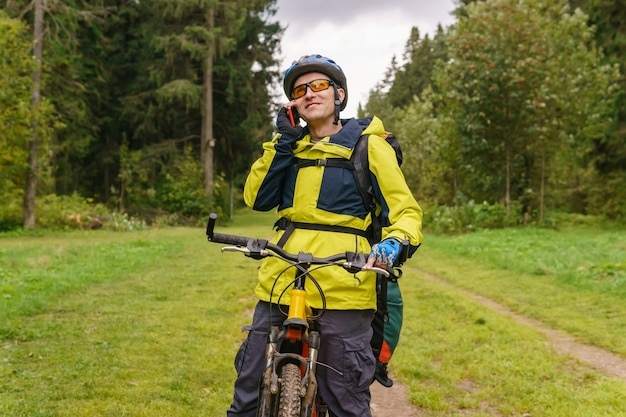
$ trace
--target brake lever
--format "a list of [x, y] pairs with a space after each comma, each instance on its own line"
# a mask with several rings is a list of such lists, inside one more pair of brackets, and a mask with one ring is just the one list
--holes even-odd
[[369, 255], [355, 252], [346, 252], [346, 260], [348, 261], [342, 263], [342, 266], [348, 271], [354, 273], [371, 271], [385, 276], [389, 278], [390, 272], [384, 269], [377, 267], [372, 267], [368, 269], [365, 268]]
[[349, 272], [353, 273], [364, 272], [370, 272], [368, 271], [374, 272], [378, 274], [384, 275], [385, 277], [389, 277], [389, 271], [381, 268], [376, 267], [366, 268], [365, 264], [358, 262], [344, 262], [340, 265]]
[[261, 259], [271, 255], [269, 251], [263, 250], [252, 250], [248, 247], [245, 248], [237, 246], [229, 246], [223, 247], [221, 249], [222, 252], [238, 252], [246, 254], [244, 255], [255, 259]]
[[382, 268], [375, 267], [371, 267], [371, 269], [367, 269], [364, 267], [360, 270], [365, 271], [371, 271], [382, 275], [386, 277], [389, 277], [391, 272]]

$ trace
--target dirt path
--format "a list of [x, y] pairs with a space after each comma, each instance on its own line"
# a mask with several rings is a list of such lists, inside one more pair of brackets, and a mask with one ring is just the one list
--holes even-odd
[[371, 404], [372, 417], [416, 417], [420, 416], [418, 409], [410, 404], [408, 400], [408, 387], [393, 378], [395, 382], [393, 386], [389, 388], [384, 387], [380, 384], [376, 382], [371, 386], [372, 399]]
[[[580, 343], [566, 333], [549, 328], [540, 322], [518, 314], [506, 307], [490, 299], [459, 288], [431, 274], [421, 272], [424, 277], [441, 285], [453, 288], [479, 303], [500, 314], [510, 317], [517, 322], [524, 325], [530, 326], [546, 335], [549, 344], [561, 355], [568, 355], [597, 370], [618, 378], [626, 382], [626, 360], [612, 353], [600, 348]], [[395, 380], [394, 387], [386, 388], [377, 383], [372, 384], [372, 399], [371, 408], [373, 417], [420, 417], [420, 412], [407, 401], [408, 391], [407, 387]]]

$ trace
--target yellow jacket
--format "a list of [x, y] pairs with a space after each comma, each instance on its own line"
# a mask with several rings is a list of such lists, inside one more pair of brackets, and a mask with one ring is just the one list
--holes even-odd
[[[356, 119], [342, 120], [342, 131], [313, 144], [309, 135], [296, 142], [295, 148], [279, 141], [281, 134], [276, 134], [272, 140], [263, 144], [264, 153], [252, 166], [244, 187], [244, 199], [247, 205], [256, 210], [268, 211], [277, 207], [278, 218], [287, 218], [294, 222], [341, 226], [365, 231], [371, 223], [370, 214], [364, 204], [352, 171], [344, 168], [317, 165], [296, 169], [294, 165], [303, 160], [319, 160], [333, 158], [349, 159], [357, 140], [364, 134], [381, 135], [385, 132], [382, 122], [375, 117], [370, 119]], [[421, 243], [422, 211], [412, 194], [397, 163], [394, 149], [382, 139], [370, 136], [368, 143], [369, 166], [378, 208], [388, 220], [388, 225], [383, 225], [382, 238], [409, 239], [411, 255]], [[326, 300], [326, 308], [338, 310], [376, 309], [375, 274], [371, 272], [351, 274], [339, 267], [326, 267], [312, 273], [323, 290]], [[297, 228], [285, 243], [284, 248], [289, 253], [310, 252], [318, 258], [348, 251], [369, 253], [371, 248], [367, 238], [354, 234]], [[284, 262], [275, 258], [265, 258], [259, 270], [255, 295], [263, 301], [279, 302], [278, 297], [295, 277], [293, 268], [276, 280], [276, 278], [287, 266]], [[320, 293], [309, 279], [306, 286], [308, 303], [315, 308], [322, 308]], [[276, 244], [284, 232], [280, 229], [270, 240]], [[288, 290], [280, 300], [280, 304], [289, 304]]]

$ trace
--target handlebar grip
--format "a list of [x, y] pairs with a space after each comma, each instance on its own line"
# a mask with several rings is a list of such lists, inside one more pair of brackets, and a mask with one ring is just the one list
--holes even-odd
[[207, 223], [206, 234], [209, 241], [213, 241], [214, 229], [217, 218], [217, 214], [213, 213], [210, 213], [209, 218]]
[[225, 244], [238, 246], [243, 247], [247, 247], [249, 242], [255, 240], [247, 237], [224, 234], [218, 233], [214, 233], [214, 229], [217, 218], [217, 214], [211, 213], [208, 220], [206, 231], [208, 241], [212, 242]]
[[401, 267], [406, 261], [408, 257], [409, 243], [408, 239], [405, 238], [401, 243], [401, 248], [399, 254], [399, 255], [394, 263], [394, 266]]
[[218, 233], [213, 233], [209, 240], [213, 242], [232, 245], [246, 247], [250, 239], [245, 237], [239, 236], [230, 235]]

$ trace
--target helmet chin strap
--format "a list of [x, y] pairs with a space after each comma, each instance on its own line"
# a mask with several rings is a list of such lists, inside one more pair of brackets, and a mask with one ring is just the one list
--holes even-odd
[[335, 106], [334, 111], [334, 120], [333, 124], [338, 126], [338, 122], [340, 118], [340, 111], [341, 101], [338, 93], [338, 89], [336, 85], [333, 84], [334, 90], [335, 99], [334, 102]]

